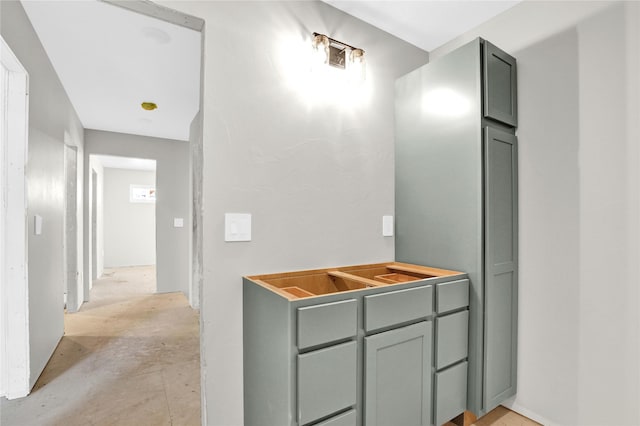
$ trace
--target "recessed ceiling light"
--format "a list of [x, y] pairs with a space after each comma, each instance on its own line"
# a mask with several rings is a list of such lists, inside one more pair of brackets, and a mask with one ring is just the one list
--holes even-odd
[[157, 109], [157, 105], [155, 103], [151, 102], [143, 102], [141, 105], [141, 106], [144, 110], [151, 111]]

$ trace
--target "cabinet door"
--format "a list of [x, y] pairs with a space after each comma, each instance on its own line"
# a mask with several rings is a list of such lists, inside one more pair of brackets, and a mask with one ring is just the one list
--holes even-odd
[[429, 425], [431, 421], [431, 384], [432, 346], [432, 321], [426, 321], [420, 323], [371, 336], [365, 338], [365, 368], [364, 372], [365, 388], [365, 414], [364, 423], [368, 426], [410, 426]]
[[517, 214], [517, 141], [514, 135], [487, 127], [485, 131], [485, 178], [484, 182], [485, 196], [485, 288], [484, 369], [485, 373], [484, 394], [484, 409], [488, 411], [516, 393], [517, 307], [518, 296], [517, 281], [517, 231], [518, 227]]
[[356, 426], [357, 422], [357, 416], [355, 410], [351, 410], [345, 413], [342, 413], [320, 423], [317, 423], [313, 426]]
[[494, 119], [514, 127], [517, 126], [517, 94], [516, 71], [516, 60], [514, 58], [490, 43], [484, 40], [483, 59], [484, 81], [484, 115], [485, 117]]

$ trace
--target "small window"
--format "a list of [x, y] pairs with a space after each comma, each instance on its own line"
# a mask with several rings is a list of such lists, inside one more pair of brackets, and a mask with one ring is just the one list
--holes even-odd
[[154, 186], [150, 185], [140, 185], [130, 184], [130, 203], [155, 203], [156, 199], [156, 191]]

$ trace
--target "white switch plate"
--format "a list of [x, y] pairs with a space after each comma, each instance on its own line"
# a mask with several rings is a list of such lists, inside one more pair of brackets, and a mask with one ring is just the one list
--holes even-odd
[[42, 227], [43, 219], [41, 216], [37, 215], [35, 215], [34, 218], [34, 231], [35, 235], [41, 235], [42, 233]]
[[383, 216], [382, 232], [383, 236], [388, 237], [393, 236], [394, 234], [394, 221], [393, 216]]
[[225, 241], [229, 242], [240, 241], [251, 241], [251, 214], [225, 213]]
[[180, 228], [184, 227], [184, 219], [182, 218], [174, 218], [174, 222], [173, 226], [176, 228]]

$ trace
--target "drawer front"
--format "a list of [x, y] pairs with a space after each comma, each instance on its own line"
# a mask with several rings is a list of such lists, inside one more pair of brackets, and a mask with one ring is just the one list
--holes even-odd
[[465, 310], [457, 313], [436, 318], [436, 334], [437, 338], [436, 351], [436, 369], [440, 369], [466, 358], [468, 353], [468, 332], [469, 312]]
[[436, 392], [435, 397], [435, 425], [441, 425], [461, 414], [466, 410], [467, 392], [467, 362], [464, 362], [437, 373], [436, 372], [435, 387]]
[[357, 345], [355, 341], [338, 345], [303, 354], [298, 356], [298, 424], [305, 424], [356, 405], [357, 361]]
[[456, 309], [465, 307], [469, 305], [469, 279], [459, 280], [438, 284], [436, 288], [436, 309], [438, 313], [444, 313]]
[[410, 321], [428, 317], [433, 314], [433, 286], [425, 286], [367, 296], [364, 297], [365, 321], [365, 331], [369, 332], [386, 327]]
[[320, 423], [318, 423], [314, 426], [356, 426], [356, 410], [351, 410], [347, 412], [338, 415]]
[[315, 346], [349, 338], [355, 336], [357, 332], [357, 301], [353, 299], [343, 301], [300, 308], [298, 310], [298, 333], [297, 337], [299, 350]]

